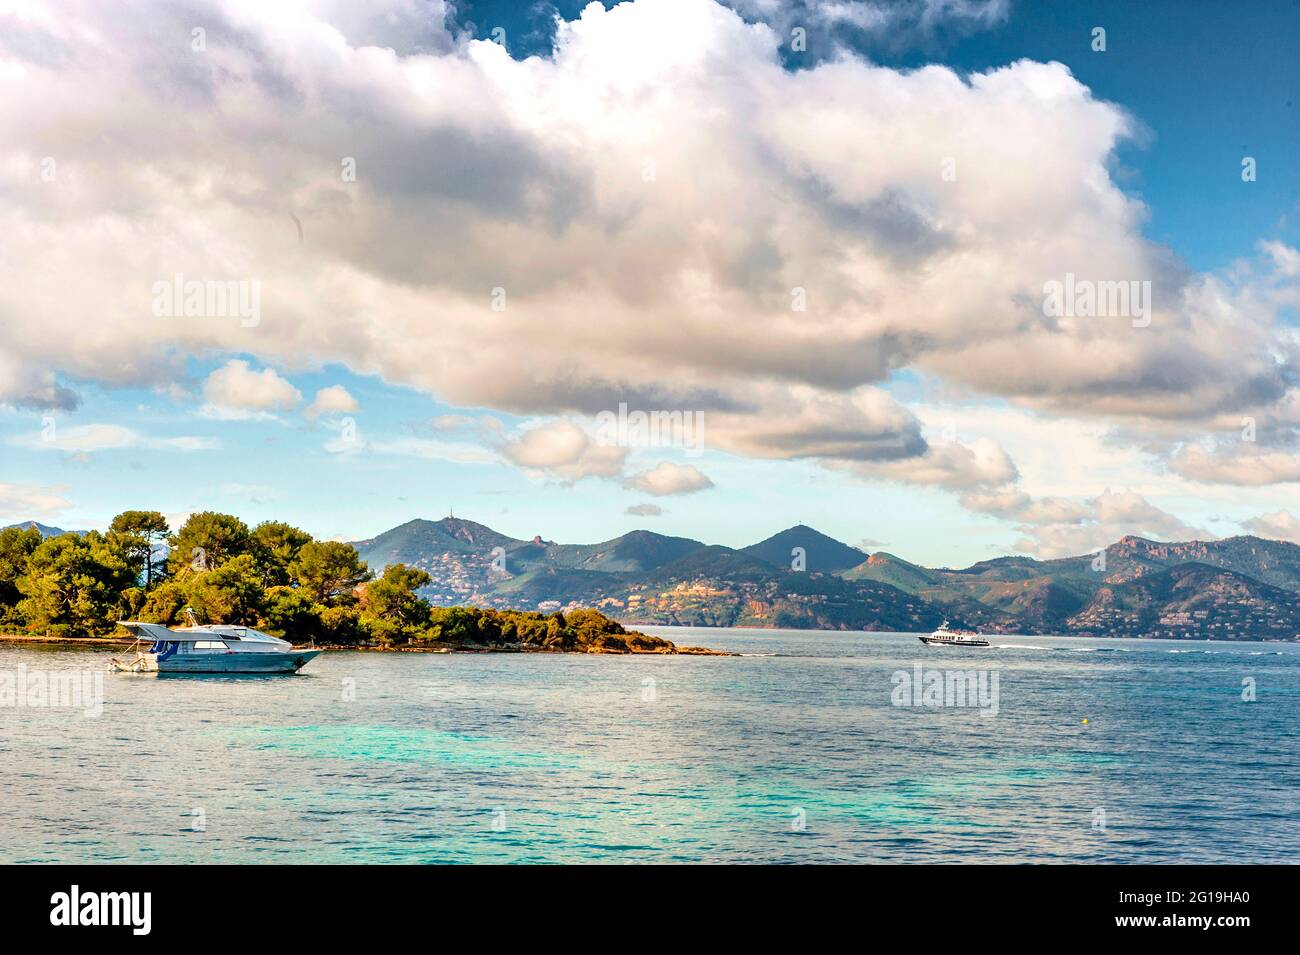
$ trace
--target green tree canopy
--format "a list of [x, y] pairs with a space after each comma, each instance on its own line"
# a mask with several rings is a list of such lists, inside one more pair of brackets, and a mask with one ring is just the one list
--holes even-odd
[[192, 514], [182, 527], [169, 540], [171, 551], [168, 560], [168, 575], [175, 576], [217, 569], [229, 559], [249, 552], [252, 544], [252, 536], [246, 524], [238, 518], [230, 515], [206, 511]]
[[252, 532], [252, 550], [263, 576], [265, 587], [285, 586], [291, 582], [289, 568], [297, 558], [303, 546], [312, 542], [311, 534], [284, 522], [266, 521], [257, 525]]
[[198, 617], [205, 622], [215, 622], [256, 627], [260, 620], [265, 601], [265, 592], [260, 571], [252, 554], [241, 554], [227, 560], [215, 569], [192, 575], [185, 583], [186, 594]]
[[98, 634], [112, 630], [122, 607], [123, 592], [136, 584], [135, 572], [118, 547], [112, 546], [104, 535], [93, 531], [82, 536], [67, 534], [45, 540], [30, 555], [24, 575], [18, 579], [18, 589], [24, 595], [17, 608], [32, 630], [59, 634], [84, 633]]
[[272, 587], [267, 591], [262, 621], [258, 628], [294, 642], [324, 637], [321, 616], [325, 608], [313, 602], [308, 594], [298, 588], [289, 586]]
[[339, 600], [347, 600], [358, 585], [371, 577], [369, 569], [352, 546], [334, 541], [306, 543], [290, 566], [290, 575], [316, 602], [327, 605]]
[[130, 510], [117, 515], [110, 525], [109, 536], [117, 538], [131, 563], [138, 568], [137, 575], [143, 570], [145, 588], [150, 589], [160, 574], [155, 573], [154, 554], [170, 533], [170, 529], [164, 515], [156, 511]]
[[431, 633], [435, 639], [459, 642], [467, 641], [472, 642], [481, 641], [480, 623], [484, 613], [476, 608], [456, 607], [435, 607], [430, 610]]
[[429, 606], [415, 591], [431, 582], [431, 578], [427, 572], [398, 563], [388, 566], [379, 578], [366, 585], [362, 602], [362, 621], [373, 634], [384, 642], [409, 640], [426, 632], [429, 624]]
[[138, 612], [138, 618], [143, 621], [171, 625], [182, 621], [182, 611], [190, 603], [185, 581], [172, 579], [163, 582], [149, 592], [143, 607]]
[[11, 527], [0, 531], [0, 623], [12, 624], [20, 622], [17, 605], [22, 596], [18, 586], [18, 580], [25, 573], [30, 556], [42, 543], [42, 534], [34, 528], [23, 528]]

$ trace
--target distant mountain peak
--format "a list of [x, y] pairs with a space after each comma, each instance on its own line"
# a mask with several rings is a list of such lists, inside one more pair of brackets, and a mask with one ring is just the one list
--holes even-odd
[[1160, 542], [1134, 535], [1125, 535], [1106, 549], [1136, 550], [1162, 546]]
[[762, 541], [741, 549], [741, 552], [765, 561], [775, 567], [788, 570], [794, 569], [798, 558], [795, 548], [801, 548], [804, 570], [829, 573], [837, 573], [859, 565], [869, 559], [867, 554], [807, 525], [800, 523], [777, 533]]
[[490, 536], [496, 538], [504, 536], [486, 525], [464, 518], [446, 517], [434, 522], [450, 535], [472, 544]]
[[[15, 529], [35, 529], [40, 532], [43, 538], [56, 537], [70, 532], [57, 527], [49, 526], [33, 520], [28, 520], [5, 526], [0, 530]], [[86, 531], [76, 531], [70, 533], [83, 534]]]
[[404, 563], [415, 566], [425, 566], [430, 557], [447, 553], [472, 554], [489, 559], [493, 548], [500, 547], [510, 550], [526, 543], [502, 534], [485, 525], [461, 518], [448, 517], [437, 520], [415, 519], [408, 521], [370, 539], [354, 542], [356, 548], [373, 570], [378, 571], [392, 563]]

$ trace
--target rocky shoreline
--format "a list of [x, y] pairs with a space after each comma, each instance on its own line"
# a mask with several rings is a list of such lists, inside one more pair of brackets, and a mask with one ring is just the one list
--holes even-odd
[[[619, 636], [640, 639], [592, 641], [572, 647], [518, 643], [491, 644], [443, 642], [406, 646], [313, 644], [313, 648], [322, 650], [394, 653], [561, 653], [615, 655], [739, 656], [738, 654], [701, 647], [678, 646], [669, 641], [632, 631]], [[0, 642], [89, 647], [100, 646], [113, 649], [134, 645], [137, 641], [131, 637], [78, 637], [42, 635], [0, 634]]]
[[0, 634], [0, 642], [48, 644], [67, 644], [74, 645], [115, 647], [128, 646], [136, 642], [135, 638], [129, 637], [76, 637], [45, 635], [15, 634]]
[[556, 653], [610, 655], [738, 656], [740, 654], [700, 647], [674, 646], [670, 649], [613, 649], [597, 647], [566, 649], [520, 644], [488, 645], [471, 644], [428, 646], [368, 646], [315, 644], [314, 649], [337, 651], [350, 651], [396, 653]]

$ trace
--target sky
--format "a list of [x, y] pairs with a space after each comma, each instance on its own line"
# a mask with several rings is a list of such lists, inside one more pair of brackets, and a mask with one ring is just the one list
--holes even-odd
[[1296, 4], [1118, 2], [645, 0], [616, 4], [439, 3], [422, 0], [138, 3], [126, 11], [94, 2], [0, 2], [0, 411], [0, 521], [100, 529], [125, 508], [160, 509], [175, 522], [204, 509], [293, 522], [321, 538], [364, 539], [413, 518], [468, 517], [517, 537], [592, 543], [640, 528], [740, 547], [802, 522], [849, 543], [931, 565], [962, 566], [1006, 552], [1048, 557], [1088, 553], [1128, 533], [1166, 541], [1254, 534], [1299, 542], [1300, 186]]

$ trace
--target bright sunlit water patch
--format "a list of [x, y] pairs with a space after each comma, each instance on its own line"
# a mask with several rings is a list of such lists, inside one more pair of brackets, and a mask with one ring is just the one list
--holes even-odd
[[[51, 708], [0, 708], [0, 757], [6, 798], [0, 802], [1, 862], [575, 862], [618, 861], [1215, 862], [1292, 861], [1300, 849], [1300, 645], [998, 637], [989, 649], [926, 648], [909, 635], [649, 628], [676, 641], [745, 653], [729, 658], [325, 653], [297, 676], [260, 678], [109, 676], [102, 717]], [[892, 706], [893, 673], [925, 668], [990, 670], [998, 674], [998, 710]], [[0, 645], [0, 670], [101, 668], [108, 653]], [[1255, 681], [1255, 702], [1241, 699], [1246, 678]]]

